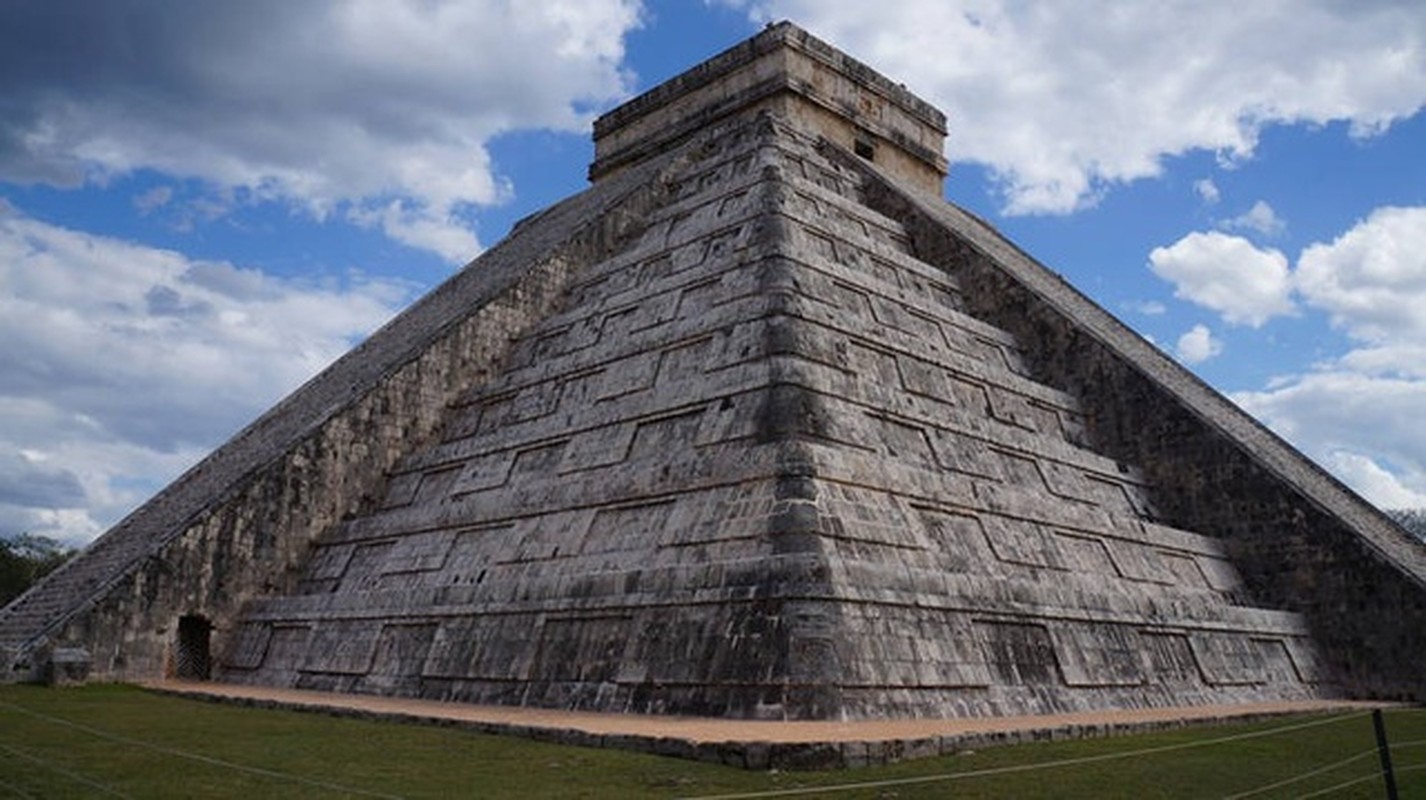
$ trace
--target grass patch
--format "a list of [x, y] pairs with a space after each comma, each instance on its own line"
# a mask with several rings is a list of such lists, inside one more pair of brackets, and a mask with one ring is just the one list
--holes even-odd
[[[1337, 768], [1251, 797], [1300, 797], [1361, 777], [1369, 779], [1331, 794], [1333, 798], [1384, 797], [1369, 716], [1304, 717], [1105, 739], [1014, 746], [862, 770], [821, 773], [762, 773], [620, 751], [577, 748], [426, 726], [330, 717], [312, 713], [252, 709], [152, 694], [127, 686], [98, 685], [72, 689], [0, 685], [0, 797], [300, 797], [661, 798], [811, 789], [810, 797], [865, 798], [1017, 797], [1022, 798], [1225, 798], [1355, 758]], [[1402, 797], [1426, 797], [1426, 709], [1386, 712]], [[878, 783], [844, 791], [833, 785]]]

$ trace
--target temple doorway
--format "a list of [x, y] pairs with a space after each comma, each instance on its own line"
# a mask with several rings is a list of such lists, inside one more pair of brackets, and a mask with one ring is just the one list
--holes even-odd
[[205, 617], [198, 615], [184, 615], [179, 621], [174, 666], [174, 678], [181, 680], [203, 681], [209, 679], [211, 674], [210, 644], [212, 625]]

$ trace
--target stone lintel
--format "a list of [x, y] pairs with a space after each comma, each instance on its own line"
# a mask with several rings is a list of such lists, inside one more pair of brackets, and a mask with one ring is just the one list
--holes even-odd
[[945, 115], [904, 88], [791, 23], [782, 22], [601, 116], [594, 124], [595, 158], [589, 170], [590, 180], [598, 181], [679, 144], [693, 134], [730, 116], [771, 109], [803, 128], [875, 162], [887, 172], [922, 189], [939, 194], [948, 168], [942, 151], [947, 130]]

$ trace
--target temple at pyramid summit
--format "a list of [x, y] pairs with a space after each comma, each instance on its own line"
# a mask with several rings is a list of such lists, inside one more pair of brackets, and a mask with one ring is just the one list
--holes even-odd
[[144, 680], [170, 677], [491, 704], [777, 720], [988, 716], [1325, 698], [1426, 699], [1426, 549], [1379, 512], [989, 226], [944, 200], [946, 117], [903, 87], [789, 23], [777, 24], [599, 118], [589, 188], [520, 222], [508, 236], [235, 436], [0, 614], [2, 679]]

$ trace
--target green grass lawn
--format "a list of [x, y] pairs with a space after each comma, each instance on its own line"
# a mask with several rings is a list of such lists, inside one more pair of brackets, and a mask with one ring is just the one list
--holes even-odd
[[[1370, 717], [1363, 715], [1287, 718], [1264, 723], [1202, 728], [1118, 738], [1016, 746], [861, 770], [819, 773], [756, 772], [619, 751], [576, 748], [434, 727], [328, 717], [321, 714], [251, 709], [152, 694], [131, 687], [101, 685], [70, 689], [0, 685], [0, 797], [262, 797], [670, 798], [810, 789], [803, 797], [862, 798], [1105, 798], [1196, 798], [1233, 796], [1353, 759], [1304, 780], [1247, 796], [1255, 798], [1303, 797], [1362, 776], [1370, 779], [1320, 797], [1383, 798]], [[1386, 712], [1402, 798], [1426, 797], [1426, 709]], [[878, 783], [844, 790], [838, 785]]]

